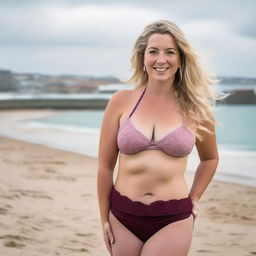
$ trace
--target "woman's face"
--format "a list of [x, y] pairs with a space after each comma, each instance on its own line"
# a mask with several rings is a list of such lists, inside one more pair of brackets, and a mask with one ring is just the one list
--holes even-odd
[[170, 34], [161, 34], [155, 33], [150, 36], [148, 40], [147, 46], [145, 50], [144, 57], [144, 64], [150, 80], [160, 81], [163, 82], [168, 80], [173, 81], [176, 72], [180, 65], [180, 57], [178, 49], [176, 44], [173, 38]]

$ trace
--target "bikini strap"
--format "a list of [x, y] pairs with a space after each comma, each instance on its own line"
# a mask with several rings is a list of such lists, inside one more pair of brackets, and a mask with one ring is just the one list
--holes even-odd
[[145, 87], [141, 95], [140, 96], [140, 97], [133, 109], [129, 115], [129, 118], [132, 116], [140, 102], [145, 93], [146, 89], [146, 87]]

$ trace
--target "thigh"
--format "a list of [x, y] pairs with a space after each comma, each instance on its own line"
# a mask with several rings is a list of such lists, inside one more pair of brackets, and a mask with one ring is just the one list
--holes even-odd
[[183, 220], [177, 221], [167, 225], [156, 233], [150, 238], [147, 241], [144, 245], [141, 252], [141, 256], [153, 256], [157, 255], [162, 256], [186, 256], [188, 253], [192, 238], [193, 228], [193, 215]]
[[109, 220], [115, 240], [114, 244], [112, 244], [112, 255], [115, 256], [139, 256], [143, 245], [143, 242], [139, 239], [130, 231], [113, 215], [111, 211], [109, 211]]

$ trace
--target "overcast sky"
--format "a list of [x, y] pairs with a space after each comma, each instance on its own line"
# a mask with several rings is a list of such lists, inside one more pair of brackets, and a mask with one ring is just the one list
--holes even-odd
[[212, 71], [224, 76], [247, 77], [256, 77], [255, 69], [256, 51], [256, 0], [167, 0], [125, 0], [121, 1], [109, 0], [30, 0], [0, 0], [0, 69], [9, 69], [14, 72], [36, 72], [54, 74], [76, 74], [101, 76], [106, 75], [113, 75], [125, 80], [131, 75], [130, 64], [131, 50], [136, 39], [146, 25], [156, 20], [165, 19], [175, 22], [182, 29], [194, 48], [203, 56], [202, 62]]

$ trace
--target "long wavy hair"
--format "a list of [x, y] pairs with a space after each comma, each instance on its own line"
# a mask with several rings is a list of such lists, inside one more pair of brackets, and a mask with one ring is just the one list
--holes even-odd
[[198, 139], [202, 141], [202, 137], [198, 131], [205, 131], [210, 133], [214, 133], [206, 128], [202, 123], [209, 122], [215, 126], [216, 121], [213, 114], [213, 109], [215, 105], [217, 97], [214, 86], [219, 81], [213, 73], [206, 72], [205, 70], [199, 61], [199, 55], [195, 53], [188, 41], [186, 39], [181, 29], [175, 24], [169, 21], [163, 20], [159, 20], [148, 25], [137, 39], [134, 45], [131, 60], [132, 68], [134, 71], [128, 82], [134, 84], [136, 89], [145, 85], [148, 83], [148, 76], [147, 72], [143, 70], [144, 64], [144, 55], [148, 40], [151, 35], [156, 33], [161, 34], [168, 34], [172, 36], [176, 43], [180, 54], [180, 61], [181, 65], [180, 70], [178, 69], [175, 75], [174, 84], [174, 91], [183, 114], [186, 119], [191, 121], [195, 126], [196, 130], [195, 134]]

